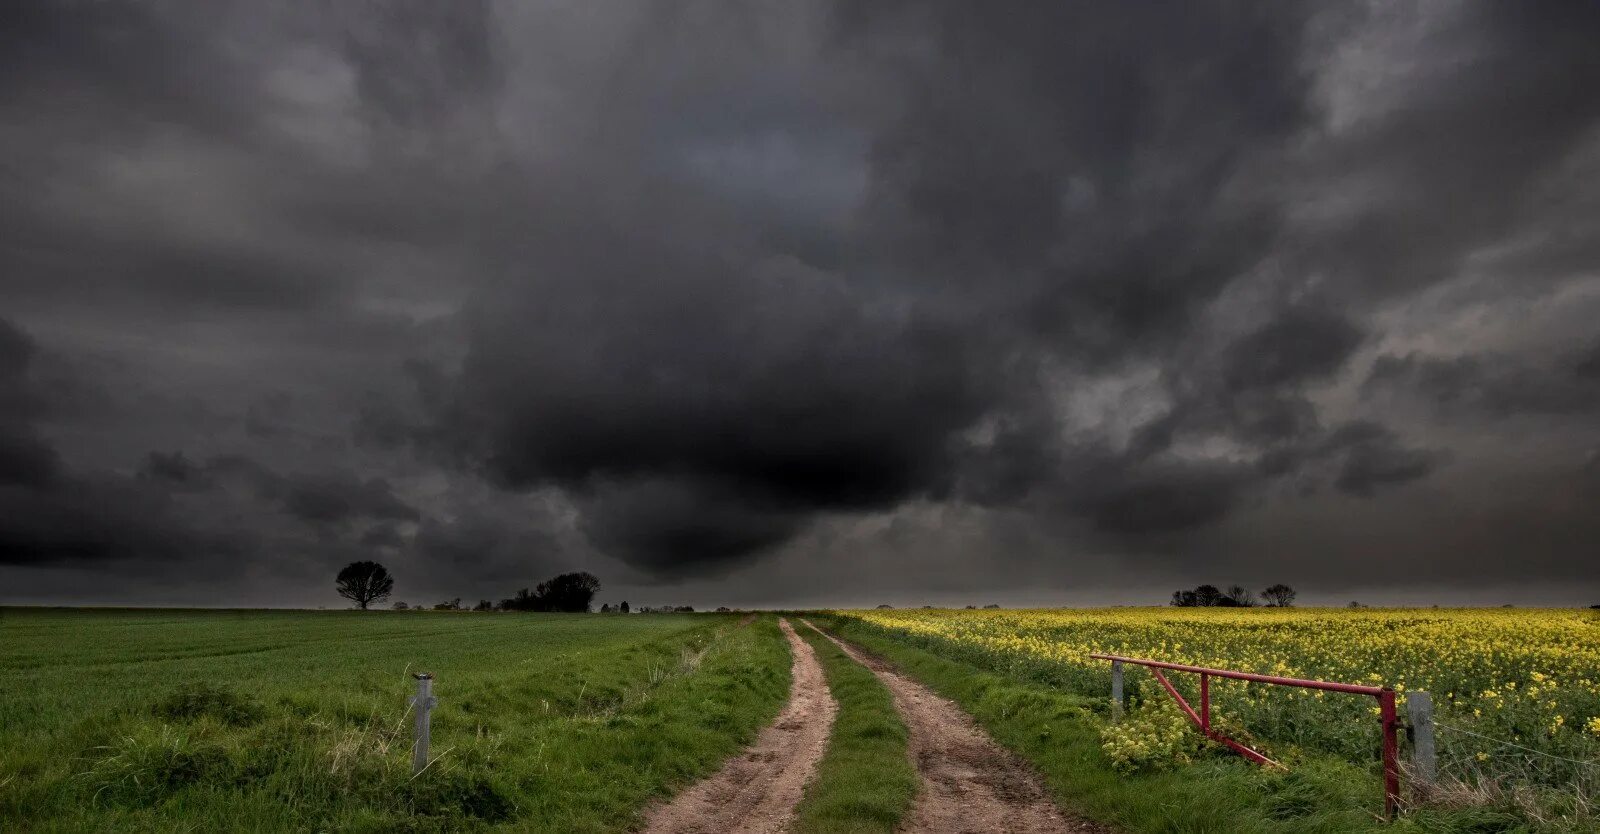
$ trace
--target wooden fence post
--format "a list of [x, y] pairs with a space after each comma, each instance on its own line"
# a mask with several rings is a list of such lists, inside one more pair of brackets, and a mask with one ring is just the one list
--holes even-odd
[[413, 777], [419, 774], [427, 767], [430, 736], [430, 712], [438, 701], [432, 694], [432, 675], [425, 673], [415, 674], [418, 686], [417, 694], [412, 700], [415, 711], [413, 766]]
[[1413, 764], [1419, 791], [1425, 791], [1435, 783], [1437, 778], [1436, 750], [1433, 721], [1433, 707], [1430, 693], [1423, 691], [1408, 693], [1406, 706], [1411, 727], [1413, 746]]

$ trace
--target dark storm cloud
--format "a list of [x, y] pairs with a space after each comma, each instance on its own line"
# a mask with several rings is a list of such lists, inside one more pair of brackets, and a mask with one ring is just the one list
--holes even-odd
[[1402, 448], [1389, 444], [1363, 444], [1354, 447], [1348, 452], [1335, 483], [1339, 489], [1355, 495], [1372, 496], [1380, 486], [1399, 484], [1425, 477], [1436, 465], [1437, 455], [1424, 450]]
[[1600, 347], [1592, 347], [1537, 361], [1504, 354], [1469, 355], [1447, 358], [1413, 354], [1402, 356], [1384, 355], [1377, 360], [1363, 386], [1367, 393], [1411, 394], [1422, 398], [1442, 414], [1481, 415], [1502, 418], [1518, 414], [1585, 415], [1600, 413]]
[[1230, 345], [1227, 352], [1224, 382], [1233, 390], [1242, 390], [1276, 387], [1312, 378], [1325, 377], [1339, 370], [1359, 342], [1361, 334], [1351, 323], [1341, 317], [1317, 310], [1291, 310]]
[[[457, 434], [487, 443], [478, 453], [492, 475], [513, 486], [553, 482], [574, 490], [598, 544], [637, 564], [668, 572], [736, 560], [777, 544], [823, 512], [884, 510], [906, 500], [950, 496], [967, 431], [987, 415], [1034, 411], [1040, 352], [1074, 363], [1149, 349], [1179, 339], [1194, 309], [1259, 259], [1276, 222], [1262, 207], [1224, 193], [1226, 181], [1252, 152], [1285, 140], [1305, 108], [1295, 40], [1305, 16], [1293, 10], [1240, 20], [1227, 55], [1183, 76], [1185, 90], [1149, 92], [1151, 80], [1197, 62], [1197, 40], [1134, 18], [1089, 33], [1069, 24], [1075, 11], [993, 16], [954, 4], [927, 20], [916, 10], [835, 21], [835, 58], [880, 72], [879, 32], [907, 25], [929, 41], [926, 63], [885, 73], [884, 85], [900, 101], [874, 120], [858, 262], [833, 270], [764, 248], [760, 225], [698, 208], [704, 193], [680, 192], [699, 227], [684, 227], [679, 206], [653, 206], [648, 190], [619, 224], [580, 190], [558, 189], [572, 234], [543, 233], [525, 249], [537, 265], [503, 282], [473, 333], [456, 406], [469, 412]], [[1300, 360], [1290, 337], [1268, 329], [1230, 359], [1241, 383], [1278, 383], [1298, 360], [1325, 374], [1354, 340], [1331, 318], [1309, 318], [1310, 353]], [[1128, 487], [1130, 499], [1085, 502], [1091, 517], [1135, 514], [1157, 497], [1183, 503], [1186, 475], [1167, 485], [1159, 465]], [[1172, 155], [1170, 178], [1149, 182], [1137, 161], [1152, 152]], [[1227, 499], [1196, 499], [1176, 515], [1194, 521], [1219, 515]], [[1102, 89], [1062, 83], [1091, 65], [1102, 68]], [[1175, 129], [1203, 111], [1210, 122], [1239, 128], [1195, 133]], [[607, 169], [606, 178], [649, 182], [650, 172]], [[1039, 35], [1048, 30], [1076, 40], [1079, 50]], [[1197, 24], [1224, 28], [1230, 21], [1199, 14]], [[627, 80], [651, 91], [654, 71]], [[721, 87], [672, 96], [728, 95]], [[1031, 478], [1057, 479], [1070, 473], [1035, 471]]]
[[202, 465], [194, 463], [182, 451], [169, 453], [151, 452], [138, 472], [140, 479], [178, 491], [227, 489], [231, 486], [255, 498], [280, 507], [292, 516], [309, 524], [334, 525], [363, 520], [392, 521], [416, 521], [420, 519], [418, 511], [395, 494], [390, 483], [382, 478], [361, 479], [345, 472], [283, 475], [258, 462], [242, 456], [219, 456]]
[[[1565, 212], [1551, 213], [1548, 178], [1591, 142], [1600, 104], [1590, 91], [1600, 79], [1600, 58], [1591, 47], [1593, 34], [1600, 29], [1600, 7], [1576, 1], [1542, 7], [1471, 2], [1454, 11], [1417, 7], [1415, 14], [1426, 26], [1415, 55], [1385, 57], [1410, 72], [1398, 94], [1371, 87], [1360, 92], [1380, 100], [1379, 114], [1355, 123], [1310, 166], [1324, 174], [1307, 184], [1353, 202], [1352, 209], [1321, 218], [1295, 240], [1315, 261], [1334, 269], [1348, 290], [1387, 296], [1450, 278], [1468, 256], [1506, 236], [1554, 228]], [[1542, 221], [1530, 230], [1521, 225], [1530, 216]], [[1375, 81], [1386, 67], [1369, 69]], [[1593, 245], [1593, 228], [1581, 237]]]
[[[138, 480], [124, 479], [102, 473], [79, 473], [67, 470], [55, 448], [39, 435], [35, 420], [54, 409], [47, 392], [39, 389], [32, 372], [39, 351], [30, 336], [0, 318], [0, 402], [5, 406], [0, 422], [0, 550], [0, 564], [26, 565], [44, 563], [143, 558], [164, 561], [192, 555], [205, 549], [219, 551], [235, 547], [228, 539], [201, 535], [179, 518], [163, 490], [153, 489]], [[177, 461], [164, 460], [170, 470], [177, 467]]]
[[[979, 416], [987, 383], [968, 374], [958, 331], [856, 292], [840, 278], [783, 258], [733, 269], [714, 263], [689, 263], [639, 240], [598, 240], [581, 256], [586, 268], [538, 285], [535, 296], [501, 310], [479, 330], [460, 382], [465, 413], [459, 434], [488, 441], [483, 453], [488, 474], [511, 487], [560, 484], [592, 508], [596, 536], [632, 561], [665, 569], [735, 559], [782, 540], [811, 515], [822, 511], [885, 509], [913, 495], [938, 491], [948, 475], [951, 434]], [[624, 286], [647, 274], [663, 288]]]
[[1241, 481], [1241, 473], [1230, 467], [1192, 467], [1151, 473], [1125, 485], [1109, 487], [1099, 491], [1087, 501], [1086, 506], [1095, 526], [1101, 530], [1124, 535], [1162, 534], [1196, 527], [1221, 519], [1230, 509]]
[[[0, 303], [27, 332], [0, 325], [0, 561], [41, 569], [65, 561], [218, 565], [218, 584], [270, 577], [281, 588], [366, 553], [457, 593], [581, 565], [639, 582], [757, 582], [772, 596], [859, 553], [862, 581], [914, 582], [927, 563], [949, 587], [1182, 573], [1198, 566], [1330, 583], [1385, 554], [1344, 531], [1369, 527], [1417, 549], [1406, 521], [1452, 529], [1453, 512], [1476, 518], [1473, 537], [1386, 569], [1395, 580], [1508, 574], [1503, 551], [1536, 540], [1542, 553], [1518, 562], [1540, 579], [1567, 576], [1593, 528], [1569, 501], [1600, 444], [1600, 344], [1595, 341], [1600, 218], [1600, 11], [1590, 3], [1377, 6], [1317, 3], [1143, 5], [918, 3], [588, 4], [564, 11], [516, 4], [395, 2], [352, 8], [134, 2], [21, 5], [0, 37]], [[1285, 565], [1285, 546], [1317, 555]]]
[[791, 538], [813, 509], [808, 504], [778, 499], [766, 499], [740, 492], [739, 488], [669, 479], [603, 485], [585, 492], [585, 529], [591, 540], [603, 549], [624, 555], [629, 561], [662, 574], [690, 573], [740, 560]]
[[181, 450], [169, 453], [151, 452], [137, 473], [141, 479], [169, 485], [175, 489], [194, 490], [211, 488], [212, 483], [205, 468], [193, 463]]
[[359, 518], [398, 520], [417, 520], [419, 516], [416, 510], [395, 496], [389, 484], [381, 479], [360, 480], [352, 477], [340, 476], [303, 478], [289, 483], [284, 499], [284, 508], [303, 520], [319, 523], [337, 523]]
[[29, 376], [30, 366], [37, 350], [31, 339], [9, 322], [0, 318], [0, 416], [0, 472], [0, 484], [37, 489], [49, 486], [59, 475], [60, 462], [57, 452], [37, 436], [33, 423], [37, 414], [44, 406]]

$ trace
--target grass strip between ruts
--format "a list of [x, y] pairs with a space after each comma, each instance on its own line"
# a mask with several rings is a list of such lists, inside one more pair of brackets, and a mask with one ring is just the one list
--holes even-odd
[[888, 690], [874, 675], [813, 629], [796, 619], [794, 628], [813, 648], [824, 669], [828, 685], [838, 703], [838, 711], [827, 751], [797, 810], [794, 832], [894, 832], [917, 792], [918, 779], [907, 753], [907, 731]]

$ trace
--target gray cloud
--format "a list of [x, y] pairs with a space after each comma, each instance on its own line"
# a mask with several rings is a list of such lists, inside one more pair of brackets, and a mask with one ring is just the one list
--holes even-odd
[[[580, 13], [490, 2], [334, 8], [131, 2], [25, 6], [0, 38], [0, 301], [13, 325], [0, 325], [0, 559], [43, 589], [92, 563], [133, 587], [186, 565], [218, 591], [271, 588], [300, 602], [339, 560], [377, 554], [443, 597], [538, 580], [537, 572], [583, 566], [637, 587], [657, 582], [763, 601], [822, 587], [841, 569], [917, 587], [1048, 587], [1064, 578], [1104, 584], [1306, 579], [1334, 588], [1384, 554], [1345, 530], [1387, 530], [1398, 547], [1423, 549], [1401, 520], [1445, 530], [1470, 514], [1475, 534], [1386, 575], [1420, 583], [1453, 570], [1485, 582], [1568, 578], [1593, 527], [1562, 501], [1514, 501], [1493, 486], [1515, 480], [1524, 496], [1587, 494], [1600, 407], [1595, 256], [1600, 254], [1600, 100], [1593, 3], [1380, 6], [1318, 3], [1150, 8], [1071, 3], [990, 8], [966, 3], [590, 4]], [[1532, 540], [1543, 550], [1510, 566], [1501, 554]]]
[[418, 511], [395, 496], [389, 484], [381, 479], [360, 480], [344, 475], [328, 477], [312, 477], [293, 481], [288, 485], [283, 501], [285, 509], [300, 519], [316, 523], [338, 523], [357, 518], [388, 520], [418, 520]]
[[6, 405], [5, 418], [0, 420], [0, 518], [0, 565], [144, 558], [163, 562], [208, 549], [232, 549], [235, 545], [224, 538], [206, 536], [189, 527], [175, 512], [164, 491], [148, 488], [141, 482], [99, 472], [79, 473], [65, 468], [56, 449], [38, 433], [37, 418], [54, 410], [47, 394], [35, 382], [32, 372], [38, 349], [28, 335], [0, 319], [0, 401]]
[[1600, 410], [1600, 349], [1593, 346], [1561, 355], [1534, 360], [1505, 354], [1470, 355], [1447, 358], [1413, 354], [1380, 356], [1362, 387], [1368, 395], [1393, 394], [1418, 396], [1443, 414], [1480, 415], [1502, 418], [1518, 414], [1591, 415]]

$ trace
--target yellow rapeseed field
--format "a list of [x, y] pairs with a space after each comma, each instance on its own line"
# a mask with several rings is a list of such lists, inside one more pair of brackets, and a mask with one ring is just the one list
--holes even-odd
[[[884, 610], [839, 612], [902, 639], [981, 666], [1090, 695], [1109, 694], [1109, 663], [1088, 658], [1091, 653], [1105, 653], [1277, 675], [1394, 687], [1403, 705], [1407, 693], [1425, 689], [1434, 696], [1445, 758], [1451, 766], [1488, 772], [1503, 764], [1556, 781], [1592, 771], [1600, 759], [1600, 613], [1581, 610], [1485, 609], [1217, 609], [1125, 608], [1076, 610]], [[1373, 698], [1220, 680], [1213, 684], [1213, 705], [1220, 717], [1261, 743], [1313, 747], [1365, 756], [1378, 737]], [[1135, 697], [1165, 698], [1142, 673], [1130, 673]], [[1194, 693], [1194, 676], [1172, 672], [1173, 683]]]

